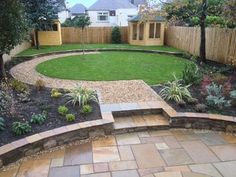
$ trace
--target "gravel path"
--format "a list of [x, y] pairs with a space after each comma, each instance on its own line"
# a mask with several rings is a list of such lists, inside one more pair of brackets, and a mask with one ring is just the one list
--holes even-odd
[[[12, 68], [10, 72], [14, 78], [26, 83], [31, 84], [35, 84], [36, 81], [40, 79], [44, 81], [47, 87], [54, 88], [58, 88], [69, 89], [73, 88], [77, 85], [75, 84], [79, 84], [83, 87], [92, 89], [97, 90], [100, 94], [103, 103], [126, 103], [133, 102], [152, 101], [156, 101], [161, 99], [144, 81], [140, 80], [118, 81], [82, 81], [70, 80], [58, 79], [50, 78], [38, 73], [35, 69], [38, 64], [48, 60], [54, 59], [60, 57], [70, 56], [75, 55], [81, 55], [78, 53], [68, 53], [66, 54], [59, 54], [48, 56], [41, 57], [24, 62]], [[89, 52], [85, 54], [97, 54], [100, 52]]]

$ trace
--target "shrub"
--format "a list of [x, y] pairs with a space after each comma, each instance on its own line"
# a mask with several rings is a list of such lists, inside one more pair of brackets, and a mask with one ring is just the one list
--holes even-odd
[[188, 89], [189, 85], [185, 86], [184, 87], [176, 77], [174, 74], [174, 76], [175, 80], [171, 82], [172, 81], [169, 81], [165, 84], [163, 89], [160, 91], [160, 95], [166, 100], [172, 100], [176, 102], [177, 103], [181, 102], [183, 99], [187, 99], [192, 97], [191, 94]]
[[178, 105], [181, 107], [185, 107], [186, 106], [186, 102], [183, 100], [182, 100], [178, 102]]
[[66, 115], [68, 113], [69, 109], [65, 106], [59, 106], [58, 109], [58, 113], [61, 115]]
[[185, 67], [182, 73], [183, 80], [186, 85], [191, 84], [198, 84], [200, 82], [201, 76], [199, 72], [199, 70], [197, 66], [198, 65], [196, 65], [193, 63], [185, 65]]
[[207, 87], [207, 98], [206, 96], [207, 105], [208, 105], [217, 109], [223, 109], [223, 107], [227, 107], [230, 106], [230, 101], [226, 100], [224, 96], [223, 97], [222, 85], [219, 85], [219, 86], [214, 83], [211, 84], [211, 85]]
[[218, 73], [214, 75], [213, 78], [213, 82], [219, 85], [223, 85], [228, 79], [228, 77], [222, 74]]
[[11, 85], [14, 90], [18, 92], [22, 92], [27, 91], [29, 90], [28, 86], [22, 82], [15, 79], [14, 78], [11, 82]]
[[33, 114], [31, 117], [30, 123], [42, 125], [46, 120], [47, 119], [46, 112], [41, 113], [43, 114]]
[[236, 90], [234, 90], [230, 92], [230, 96], [232, 99], [236, 99]]
[[194, 98], [188, 98], [187, 100], [187, 104], [188, 103], [192, 105], [194, 105], [198, 104], [198, 99]]
[[1, 116], [0, 118], [0, 131], [3, 131], [5, 128], [5, 121]]
[[35, 85], [37, 90], [40, 90], [38, 91], [45, 89], [45, 82], [44, 81], [39, 79], [39, 80], [36, 81]]
[[230, 98], [233, 100], [231, 102], [232, 106], [236, 108], [236, 90], [234, 90], [230, 92]]
[[205, 75], [204, 75], [202, 80], [201, 83], [201, 89], [204, 93], [205, 92], [207, 88], [212, 82], [212, 80], [209, 76]]
[[74, 106], [77, 104], [79, 104], [79, 106], [82, 106], [88, 104], [89, 101], [93, 101], [97, 102], [96, 92], [95, 91], [83, 88], [77, 85], [76, 89], [71, 90], [70, 92], [65, 95], [68, 99], [68, 102], [66, 103], [72, 103], [73, 107]]
[[23, 103], [31, 101], [30, 96], [30, 94], [29, 89], [28, 91], [24, 91], [18, 94], [17, 95], [17, 99], [21, 102]]
[[7, 83], [2, 82], [0, 85], [0, 112], [5, 112], [9, 111], [10, 106], [11, 108], [12, 98], [12, 94], [10, 89], [9, 88]]
[[206, 105], [204, 104], [196, 104], [194, 110], [195, 108], [196, 112], [200, 112], [201, 113], [206, 112]]
[[28, 133], [31, 132], [31, 127], [28, 122], [23, 123], [19, 122], [13, 122], [12, 126], [12, 130], [14, 134], [20, 136], [18, 135], [23, 135]]
[[61, 91], [60, 93], [58, 89], [52, 89], [51, 92], [51, 97], [54, 98], [58, 98], [62, 96], [62, 95]]
[[89, 105], [84, 105], [81, 110], [81, 113], [86, 114], [93, 112], [92, 111], [92, 107]]
[[115, 44], [120, 44], [121, 42], [121, 33], [119, 27], [113, 27], [112, 32], [112, 43]]
[[66, 116], [66, 120], [69, 122], [71, 122], [75, 121], [75, 115], [71, 114], [67, 114]]

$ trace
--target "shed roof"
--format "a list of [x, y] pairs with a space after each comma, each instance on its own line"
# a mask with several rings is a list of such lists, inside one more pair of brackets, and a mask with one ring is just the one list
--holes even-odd
[[69, 9], [72, 14], [85, 14], [87, 9], [83, 4], [76, 4]]
[[92, 11], [103, 10], [109, 10], [126, 9], [136, 9], [137, 7], [129, 2], [128, 0], [97, 0], [92, 6], [87, 9]]
[[[128, 20], [131, 22], [137, 22], [141, 20], [142, 18], [142, 16], [140, 15], [136, 15], [138, 16], [135, 16]], [[161, 16], [157, 16], [153, 19], [149, 19], [153, 21], [158, 21], [162, 22], [165, 21], [165, 18]]]

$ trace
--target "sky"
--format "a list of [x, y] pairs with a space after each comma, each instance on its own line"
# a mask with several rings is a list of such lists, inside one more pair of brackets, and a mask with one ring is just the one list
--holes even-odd
[[90, 7], [93, 3], [97, 1], [98, 0], [66, 0], [66, 1], [68, 5], [66, 6], [71, 7], [74, 5], [78, 3], [80, 3], [86, 6], [86, 7]]

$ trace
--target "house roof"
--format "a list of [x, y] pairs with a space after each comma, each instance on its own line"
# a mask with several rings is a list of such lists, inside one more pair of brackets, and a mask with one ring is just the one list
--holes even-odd
[[136, 6], [132, 4], [127, 0], [97, 0], [92, 6], [87, 9], [91, 11], [102, 10], [111, 10], [124, 9], [128, 9], [132, 8], [131, 9], [137, 8]]
[[[130, 19], [129, 18], [129, 22], [137, 22], [141, 20], [142, 16], [140, 15], [136, 15], [138, 16], [135, 16]], [[153, 19], [149, 19], [153, 21], [158, 21], [162, 22], [165, 21], [165, 18], [161, 16], [157, 16]]]
[[72, 14], [82, 14], [86, 13], [87, 8], [82, 4], [76, 4], [69, 9]]
[[[145, 4], [146, 0], [130, 0], [129, 1], [136, 6], [143, 4]], [[133, 3], [131, 2], [133, 1]]]

